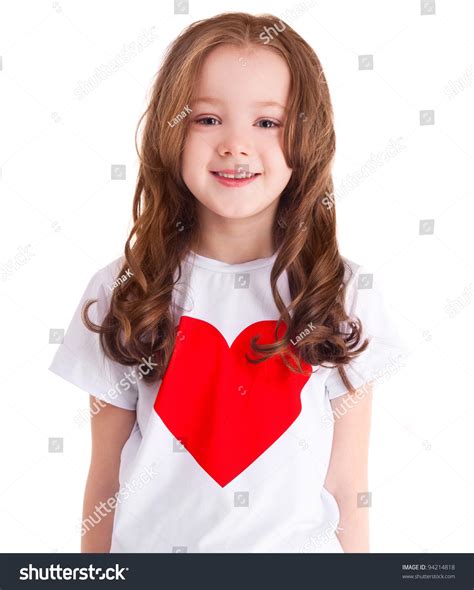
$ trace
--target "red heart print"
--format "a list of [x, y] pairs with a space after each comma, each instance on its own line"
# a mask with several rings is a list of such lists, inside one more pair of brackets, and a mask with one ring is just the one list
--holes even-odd
[[[246, 327], [235, 339], [230, 348], [222, 334], [209, 322], [183, 315], [177, 327], [176, 345], [156, 396], [154, 408], [167, 428], [194, 458], [197, 462], [222, 488], [242, 472], [270, 447], [292, 424], [301, 412], [301, 391], [311, 375], [295, 373], [286, 367], [279, 355], [256, 364], [248, 361], [245, 356], [256, 358], [250, 347], [251, 338], [259, 334], [258, 343], [268, 344], [275, 341], [275, 329], [277, 322], [272, 320], [260, 321]], [[280, 339], [287, 329], [285, 323], [281, 321], [277, 335]], [[313, 367], [302, 360], [301, 365], [307, 374]]]

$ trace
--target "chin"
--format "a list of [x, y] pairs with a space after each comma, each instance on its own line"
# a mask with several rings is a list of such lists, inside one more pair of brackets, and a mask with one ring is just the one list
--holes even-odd
[[[208, 200], [198, 200], [201, 206], [208, 210], [210, 212], [221, 217], [232, 219], [239, 219], [249, 217], [254, 215], [265, 209], [265, 204], [257, 204], [250, 196], [246, 199], [243, 197], [237, 198], [237, 193], [230, 203], [229, 197], [225, 195], [220, 195]], [[244, 198], [248, 202], [246, 203], [242, 202]]]
[[237, 210], [231, 210], [219, 208], [211, 209], [214, 214], [222, 218], [229, 219], [233, 219], [237, 220], [240, 219], [244, 219], [255, 215], [256, 211]]
[[228, 219], [242, 219], [251, 217], [256, 215], [262, 211], [266, 207], [260, 206], [255, 207], [255, 202], [250, 206], [246, 207], [241, 204], [237, 206], [233, 207], [223, 207], [218, 205], [214, 206], [208, 208], [215, 214]]

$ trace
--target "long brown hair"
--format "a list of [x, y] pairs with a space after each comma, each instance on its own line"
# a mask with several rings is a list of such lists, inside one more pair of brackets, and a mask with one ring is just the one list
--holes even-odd
[[[142, 378], [148, 382], [162, 378], [174, 348], [176, 333], [171, 307], [174, 284], [181, 276], [181, 261], [198, 240], [199, 230], [194, 197], [182, 180], [180, 163], [187, 127], [186, 119], [172, 128], [168, 122], [192, 100], [194, 83], [204, 59], [217, 45], [228, 44], [244, 48], [255, 45], [276, 52], [286, 60], [292, 77], [287, 121], [284, 127], [284, 154], [292, 175], [280, 198], [272, 230], [273, 242], [278, 253], [272, 269], [270, 282], [274, 301], [281, 315], [276, 326], [274, 343], [259, 346], [255, 338], [250, 345], [260, 362], [278, 353], [290, 370], [303, 372], [301, 361], [315, 365], [337, 367], [344, 384], [351, 393], [355, 391], [343, 367], [368, 346], [367, 338], [358, 350], [352, 350], [360, 343], [362, 326], [359, 318], [349, 318], [344, 309], [346, 287], [345, 270], [349, 270], [339, 252], [336, 234], [336, 216], [333, 196], [332, 164], [335, 152], [335, 136], [331, 100], [323, 69], [313, 49], [288, 25], [270, 14], [256, 16], [244, 13], [226, 13], [193, 23], [184, 30], [168, 48], [154, 83], [149, 106], [138, 122], [137, 133], [143, 118], [145, 122], [140, 150], [136, 145], [140, 163], [133, 205], [133, 227], [125, 244], [125, 260], [119, 275], [131, 270], [132, 276], [113, 290], [109, 309], [100, 327], [88, 319], [88, 307], [97, 300], [88, 301], [82, 311], [82, 319], [89, 329], [100, 334], [100, 341], [106, 356], [124, 365], [134, 365], [151, 356], [157, 366]], [[277, 288], [277, 279], [286, 268], [292, 302], [286, 308]], [[312, 330], [295, 345], [289, 343], [311, 324]], [[283, 321], [287, 328], [281, 338], [277, 339], [277, 331]]]

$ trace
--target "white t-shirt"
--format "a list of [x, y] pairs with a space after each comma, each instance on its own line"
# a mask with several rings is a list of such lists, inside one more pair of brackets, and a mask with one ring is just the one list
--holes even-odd
[[[172, 295], [177, 328], [176, 346], [163, 379], [147, 385], [141, 375], [149, 371], [149, 363], [130, 368], [109, 360], [100, 349], [99, 336], [83, 326], [80, 315], [85, 299], [99, 299], [90, 309], [89, 318], [100, 324], [105, 314], [124, 259], [118, 258], [93, 274], [49, 369], [99, 399], [128, 410], [136, 410], [136, 423], [122, 451], [112, 539], [111, 552], [288, 552], [343, 552], [336, 530], [340, 519], [337, 501], [324, 486], [331, 450], [334, 421], [330, 400], [347, 392], [336, 368], [312, 367], [313, 374], [309, 377], [292, 373], [276, 358], [253, 365], [245, 359], [245, 353], [254, 358], [248, 345], [254, 335], [261, 334], [258, 343], [270, 342], [279, 314], [270, 289], [270, 273], [277, 254], [239, 264], [230, 264], [190, 252], [182, 265], [182, 276]], [[349, 378], [356, 389], [386, 373], [404, 350], [376, 283], [370, 286], [370, 276], [360, 266], [346, 259], [346, 310], [360, 317], [364, 330], [362, 336], [373, 337], [369, 347], [346, 368]], [[285, 304], [291, 302], [286, 271], [279, 277], [278, 286]], [[98, 517], [83, 521], [84, 530], [89, 530]]]

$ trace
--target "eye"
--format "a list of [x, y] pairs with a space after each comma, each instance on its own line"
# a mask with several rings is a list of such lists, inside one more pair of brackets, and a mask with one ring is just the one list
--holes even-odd
[[[263, 123], [267, 123], [261, 128], [265, 128], [269, 129], [282, 126], [277, 122], [269, 119], [263, 119], [257, 122], [259, 123], [256, 124]], [[272, 125], [267, 125], [269, 123]]]
[[[209, 116], [198, 119], [194, 122], [207, 126], [208, 126], [209, 121], [214, 121], [218, 123], [217, 119], [213, 117]], [[213, 125], [216, 123], [212, 123], [209, 125]]]

